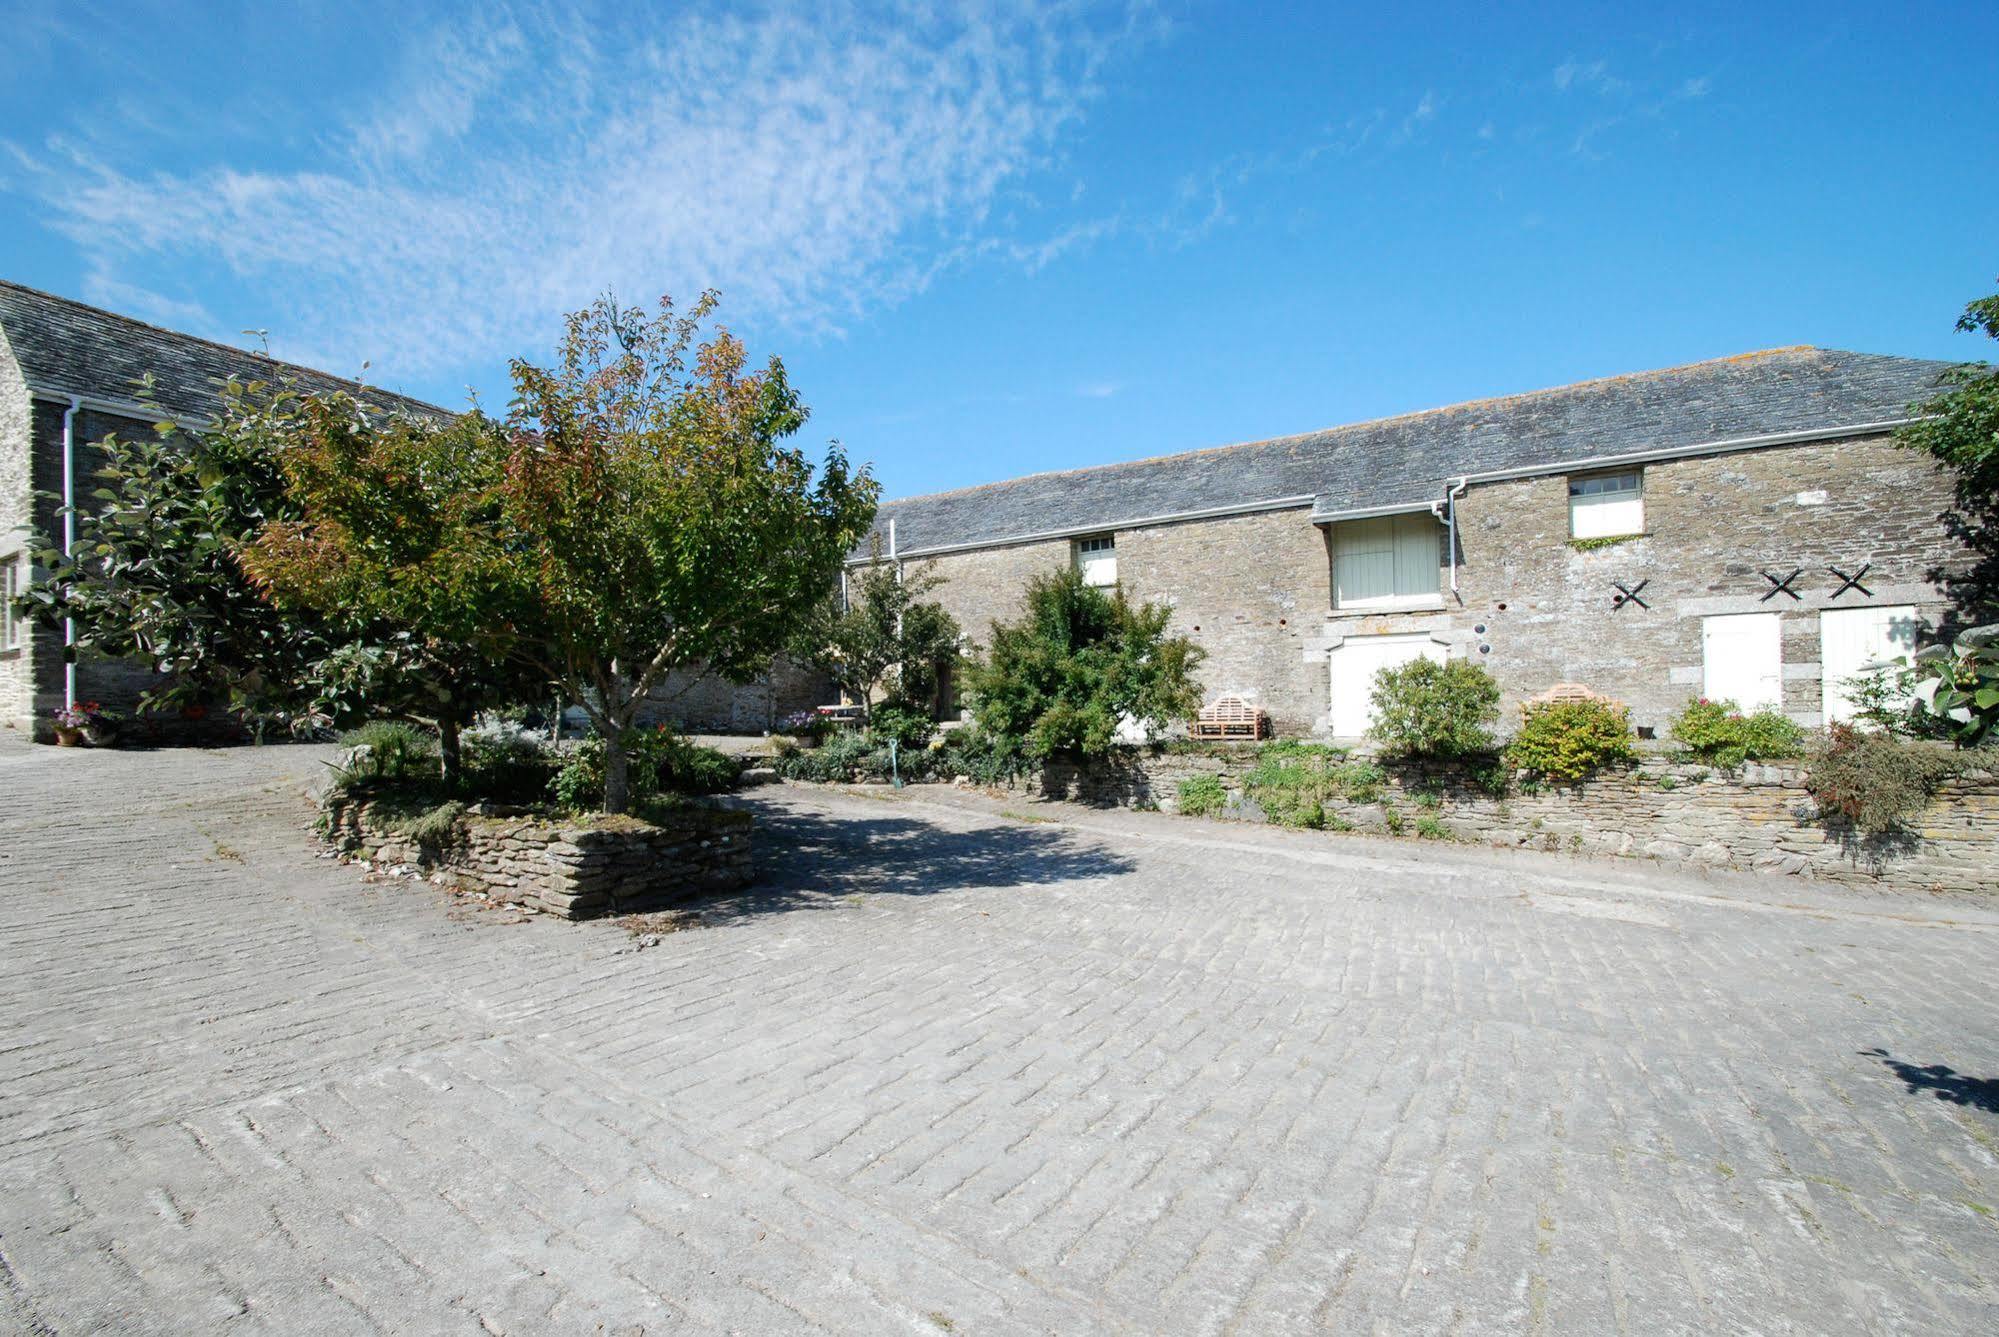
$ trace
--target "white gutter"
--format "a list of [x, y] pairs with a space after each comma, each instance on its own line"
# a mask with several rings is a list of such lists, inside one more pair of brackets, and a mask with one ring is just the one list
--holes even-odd
[[[1010, 535], [997, 538], [911, 549], [899, 554], [903, 560], [1071, 538], [1169, 524], [1229, 517], [1310, 506], [1316, 499], [1316, 494], [1303, 494], [1257, 502], [1162, 514]], [[861, 567], [873, 564], [871, 558], [849, 558], [847, 567]], [[895, 519], [890, 517], [892, 542]]]
[[[66, 561], [70, 556], [75, 539], [74, 430], [75, 415], [84, 407], [82, 397], [72, 395], [63, 414], [61, 452], [63, 515], [62, 551]], [[65, 669], [64, 710], [73, 710], [76, 703], [76, 667], [74, 659], [75, 629], [73, 617], [64, 618]]]
[[[1728, 439], [1697, 444], [1512, 467], [1462, 475], [1460, 484], [1482, 483], [1563, 474], [1573, 472], [1790, 445], [1859, 436], [1892, 430], [1923, 420], [1911, 417], [1859, 424]], [[1314, 511], [1313, 522], [1325, 523], [1426, 509], [1422, 502], [1333, 512]]]
[[185, 430], [204, 431], [213, 426], [213, 421], [178, 417], [164, 412], [158, 404], [149, 405], [136, 401], [113, 400], [58, 391], [30, 388], [31, 397], [49, 402], [75, 406], [136, 421], [151, 423], [167, 421]]
[[[913, 549], [898, 554], [905, 560], [1093, 535], [1113, 531], [1220, 518], [1313, 506], [1313, 524], [1428, 511], [1444, 522], [1441, 502], [1416, 501], [1339, 511], [1317, 511], [1317, 494], [1303, 494], [1247, 503], [1093, 523]], [[1513, 467], [1461, 475], [1452, 486], [1457, 493], [1472, 484], [1766, 448], [1859, 436], [1896, 429], [1922, 419], [1912, 417], [1728, 439], [1703, 443]], [[870, 566], [870, 558], [849, 558], [847, 567]]]

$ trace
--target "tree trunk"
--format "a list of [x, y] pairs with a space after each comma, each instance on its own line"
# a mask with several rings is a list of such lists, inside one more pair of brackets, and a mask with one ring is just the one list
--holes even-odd
[[628, 812], [630, 804], [629, 761], [625, 743], [625, 730], [621, 727], [604, 733], [604, 757], [605, 791], [603, 809], [605, 813], [620, 814]]
[[456, 789], [461, 773], [460, 721], [451, 717], [441, 717], [438, 722], [440, 767], [442, 780], [447, 789]]

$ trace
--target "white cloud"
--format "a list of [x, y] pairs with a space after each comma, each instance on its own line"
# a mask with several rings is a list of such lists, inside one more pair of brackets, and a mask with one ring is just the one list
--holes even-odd
[[125, 282], [100, 271], [93, 271], [85, 277], [83, 294], [86, 301], [115, 310], [147, 322], [167, 327], [200, 332], [213, 328], [216, 319], [201, 303], [174, 299], [139, 285]]
[[1565, 92], [1573, 88], [1591, 91], [1601, 95], [1612, 95], [1623, 91], [1626, 87], [1625, 82], [1609, 73], [1607, 61], [1601, 59], [1585, 62], [1570, 58], [1556, 68], [1552, 75], [1555, 88]]
[[1123, 382], [1101, 381], [1082, 384], [1077, 387], [1075, 393], [1077, 397], [1092, 399], [1107, 399], [1116, 395], [1123, 389]]
[[[186, 172], [151, 172], [63, 140], [30, 155], [29, 184], [110, 287], [163, 262], [216, 263], [259, 284], [295, 324], [272, 332], [273, 352], [355, 365], [368, 356], [389, 376], [420, 375], [495, 356], [546, 351], [558, 315], [610, 287], [629, 300], [723, 288], [726, 312], [802, 331], [826, 331], [922, 288], [942, 265], [983, 250], [997, 193], [1039, 167], [1095, 94], [1102, 63], [1149, 24], [1143, 8], [1107, 12], [1079, 1], [1031, 11], [1004, 5], [949, 18], [921, 0], [891, 5], [772, 9], [752, 17], [693, 14], [670, 21], [519, 7], [483, 24], [457, 24], [410, 51], [390, 86], [325, 135], [326, 157], [311, 167], [281, 172], [220, 161]], [[1044, 244], [1053, 254], [1088, 237]]]

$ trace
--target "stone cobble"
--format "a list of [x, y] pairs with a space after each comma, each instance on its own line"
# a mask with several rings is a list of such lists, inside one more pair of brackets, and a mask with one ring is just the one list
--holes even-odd
[[1999, 1321], [1999, 1042], [1991, 1012], [1999, 910], [1766, 880], [1686, 879], [1650, 867], [1231, 827], [929, 790], [768, 789], [757, 794], [759, 886], [701, 903], [702, 926], [643, 949], [616, 923], [506, 922], [464, 910], [423, 882], [372, 883], [312, 853], [300, 789], [320, 767], [310, 749], [81, 754], [0, 744], [0, 775], [37, 799], [0, 837], [0, 1330], [368, 1332], [1985, 1332]]

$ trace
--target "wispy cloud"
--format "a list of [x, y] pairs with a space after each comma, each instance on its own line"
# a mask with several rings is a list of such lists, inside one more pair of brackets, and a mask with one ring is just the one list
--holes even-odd
[[1100, 381], [1082, 384], [1077, 387], [1075, 393], [1077, 397], [1089, 399], [1107, 399], [1116, 395], [1124, 388], [1122, 382], [1110, 381]]
[[[1042, 166], [1097, 93], [1103, 64], [1149, 24], [1144, 12], [1072, 2], [1037, 10], [1003, 6], [950, 16], [919, 0], [891, 8], [776, 9], [751, 17], [692, 14], [667, 23], [559, 6], [500, 8], [488, 22], [442, 28], [409, 52], [402, 72], [329, 136], [323, 163], [286, 172], [220, 160], [190, 171], [149, 171], [76, 136], [15, 153], [26, 181], [96, 270], [106, 300], [162, 259], [218, 263], [280, 297], [294, 324], [272, 332], [273, 352], [350, 364], [371, 356], [386, 374], [418, 375], [513, 352], [542, 352], [556, 315], [610, 286], [628, 297], [722, 287], [731, 311], [796, 330], [827, 331], [922, 288], [943, 265], [983, 249], [1000, 191]], [[1041, 244], [1050, 255], [1090, 239], [1082, 233]]]

